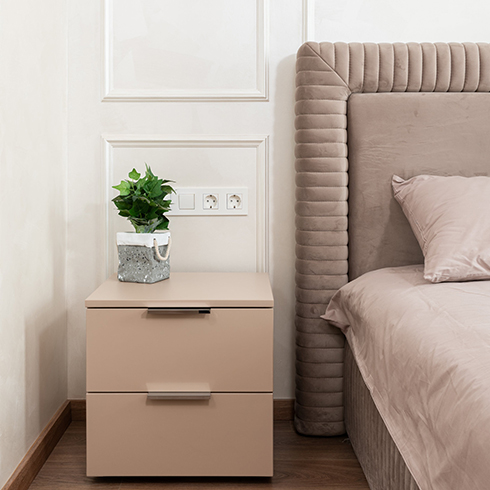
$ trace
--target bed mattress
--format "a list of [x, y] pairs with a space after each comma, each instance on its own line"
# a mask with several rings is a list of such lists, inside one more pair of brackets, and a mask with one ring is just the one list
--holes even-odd
[[424, 281], [422, 265], [381, 269], [367, 273], [346, 285], [335, 294], [324, 317], [343, 330], [347, 337], [363, 379], [388, 430], [413, 477], [422, 490], [479, 490], [488, 489], [490, 470], [488, 459], [490, 452], [490, 281], [431, 284]]

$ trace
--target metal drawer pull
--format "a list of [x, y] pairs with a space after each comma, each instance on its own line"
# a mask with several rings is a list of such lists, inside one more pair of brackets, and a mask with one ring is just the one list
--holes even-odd
[[171, 315], [178, 314], [211, 314], [211, 308], [148, 308], [148, 313], [151, 314], [163, 314], [163, 315], [167, 314]]
[[211, 392], [197, 391], [195, 392], [148, 392], [147, 397], [152, 400], [205, 400], [211, 398]]

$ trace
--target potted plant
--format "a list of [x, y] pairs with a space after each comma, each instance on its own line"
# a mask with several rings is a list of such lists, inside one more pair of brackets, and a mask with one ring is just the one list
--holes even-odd
[[129, 179], [121, 181], [120, 185], [112, 186], [121, 193], [112, 200], [119, 211], [119, 215], [128, 219], [135, 228], [135, 232], [117, 233], [117, 241], [119, 260], [118, 279], [125, 282], [154, 283], [168, 278], [170, 273], [169, 257], [171, 244], [168, 218], [163, 214], [170, 210], [171, 200], [166, 199], [168, 195], [175, 192], [167, 180], [160, 179], [152, 173], [150, 166], [146, 165], [146, 172], [143, 177], [134, 168], [129, 174]]

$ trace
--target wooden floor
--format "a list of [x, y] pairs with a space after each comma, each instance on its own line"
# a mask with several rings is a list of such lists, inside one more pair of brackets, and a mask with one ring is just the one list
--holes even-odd
[[296, 434], [291, 422], [275, 422], [275, 435], [274, 478], [89, 478], [85, 476], [85, 422], [72, 422], [65, 434], [32, 484], [29, 490], [72, 490], [85, 489], [140, 490], [204, 488], [221, 490], [242, 488], [257, 489], [301, 489], [356, 490], [369, 488], [349, 442], [345, 437], [326, 438], [306, 437]]

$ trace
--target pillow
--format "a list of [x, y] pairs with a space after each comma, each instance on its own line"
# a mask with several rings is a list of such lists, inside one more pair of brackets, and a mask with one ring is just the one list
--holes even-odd
[[395, 175], [392, 181], [394, 196], [403, 209], [425, 257], [424, 278], [432, 282], [481, 280], [490, 278], [490, 177], [482, 176], [474, 177], [421, 175], [405, 180]]

